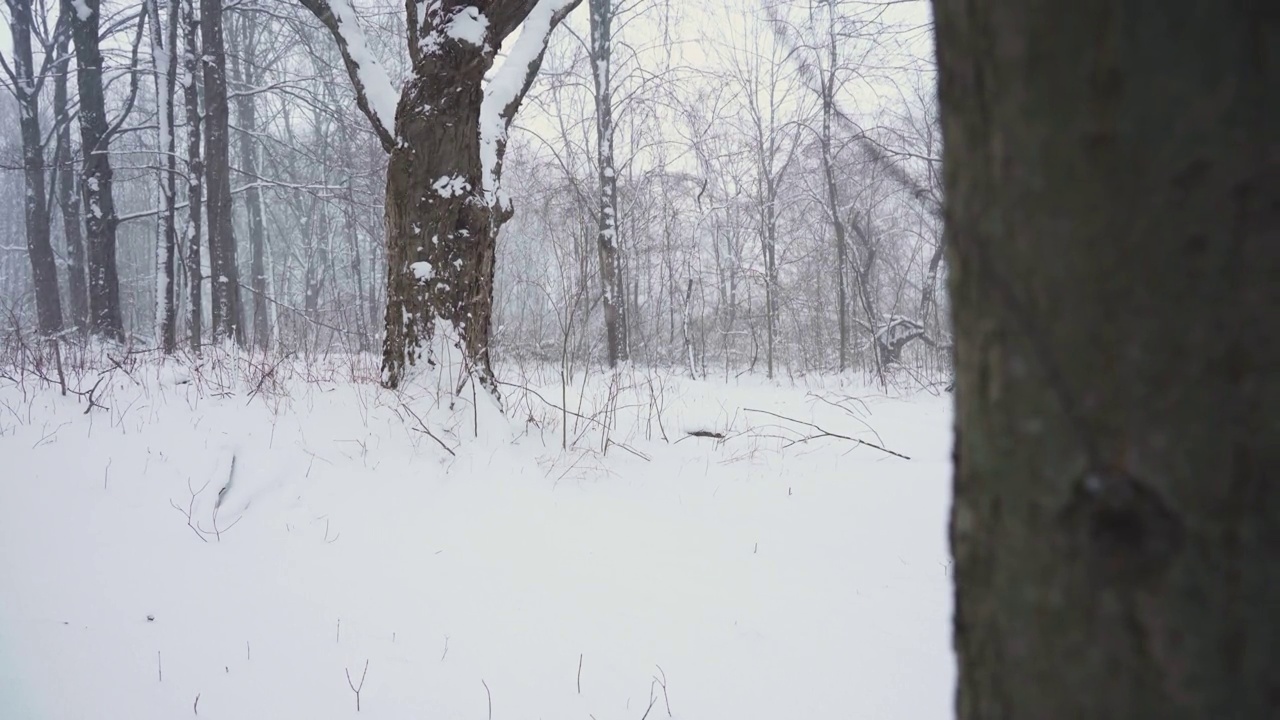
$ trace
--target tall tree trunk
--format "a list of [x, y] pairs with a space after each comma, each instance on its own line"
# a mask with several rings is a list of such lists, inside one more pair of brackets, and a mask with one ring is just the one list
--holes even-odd
[[38, 78], [33, 60], [32, 41], [33, 20], [31, 0], [5, 0], [10, 16], [10, 29], [13, 46], [13, 93], [18, 105], [23, 154], [25, 189], [25, 230], [35, 292], [38, 331], [43, 335], [54, 335], [62, 330], [62, 316], [55, 258], [51, 242], [50, 211], [46, 193], [44, 143], [40, 126], [39, 95], [44, 78]]
[[252, 25], [252, 14], [241, 14], [238, 24], [238, 53], [232, 55], [232, 79], [239, 84], [241, 91], [236, 99], [237, 123], [240, 129], [238, 148], [240, 166], [247, 175], [246, 179], [249, 185], [244, 195], [251, 254], [250, 285], [253, 296], [253, 345], [263, 351], [269, 347], [271, 334], [267, 301], [267, 274], [265, 258], [265, 227], [261, 194], [258, 184], [257, 147], [253, 136], [257, 129], [256, 96], [251, 92], [261, 78], [261, 71], [257, 69], [257, 48], [260, 35], [258, 27]]
[[[329, 245], [331, 229], [327, 204], [316, 197], [312, 202], [307, 223], [308, 229], [308, 243], [307, 262], [304, 278], [304, 311], [308, 319], [316, 319], [320, 304], [320, 300], [327, 280], [330, 265], [329, 254]], [[328, 173], [326, 168], [321, 174], [321, 184], [327, 184]]]
[[177, 343], [177, 322], [175, 288], [175, 278], [177, 243], [176, 222], [176, 153], [173, 100], [177, 86], [177, 62], [176, 45], [179, 14], [172, 3], [169, 8], [167, 27], [161, 24], [159, 8], [160, 0], [147, 0], [146, 10], [151, 22], [151, 36], [156, 89], [161, 175], [160, 181], [163, 205], [156, 274], [156, 322], [162, 348], [165, 353], [175, 352]]
[[[777, 214], [776, 205], [777, 193], [771, 176], [767, 176], [759, 181], [765, 189], [763, 196], [764, 203], [760, 210], [762, 224], [760, 237], [764, 271], [766, 331], [766, 374], [769, 379], [773, 379], [775, 372], [775, 340], [778, 309], [777, 287], [778, 281], [776, 258], [777, 226]], [[762, 172], [769, 172], [768, 166], [761, 165]]]
[[846, 227], [843, 220], [839, 189], [835, 172], [833, 125], [838, 60], [835, 27], [836, 21], [834, 4], [829, 0], [826, 27], [826, 44], [827, 64], [820, 78], [821, 130], [820, 139], [821, 161], [828, 206], [836, 252], [836, 263], [835, 274], [837, 301], [838, 343], [838, 369], [843, 372], [848, 366], [850, 327], [847, 292], [848, 284], [846, 277], [849, 247]]
[[956, 565], [955, 645], [959, 663], [958, 713], [961, 720], [1115, 718], [1270, 718], [1280, 705], [1276, 650], [1280, 645], [1280, 496], [1274, 477], [1280, 459], [1280, 336], [1271, 330], [1280, 309], [1280, 179], [1277, 150], [1280, 20], [1271, 4], [1091, 0], [935, 0], [945, 163], [949, 255], [957, 344], [957, 470], [951, 536]]
[[[344, 230], [352, 252], [351, 266], [357, 293], [357, 305], [355, 313], [359, 352], [369, 351], [369, 329], [365, 319], [367, 306], [362, 254], [360, 247], [360, 240], [355, 221], [353, 183], [350, 169], [344, 180]], [[340, 140], [344, 147], [351, 147], [345, 123], [341, 127]]]
[[831, 128], [831, 97], [824, 85], [823, 98], [822, 136], [820, 140], [823, 175], [827, 193], [828, 209], [831, 219], [836, 251], [836, 272], [837, 310], [839, 341], [839, 371], [847, 369], [850, 334], [846, 277], [849, 247], [846, 227], [841, 214], [838, 185], [835, 175]]
[[69, 16], [76, 57], [82, 156], [82, 189], [86, 223], [89, 309], [91, 329], [94, 333], [110, 339], [122, 341], [124, 337], [116, 259], [116, 231], [118, 222], [113, 197], [113, 175], [109, 154], [109, 128], [106, 114], [102, 72], [103, 60], [99, 44], [100, 23], [99, 0], [63, 0], [63, 12]]
[[207, 206], [212, 308], [213, 340], [232, 339], [242, 348], [246, 341], [240, 298], [240, 286], [232, 219], [233, 206], [230, 185], [229, 142], [229, 113], [226, 80], [226, 58], [223, 35], [222, 0], [200, 0], [202, 53], [206, 116], [204, 166], [207, 184]]
[[71, 121], [68, 115], [67, 79], [70, 65], [70, 34], [63, 36], [56, 47], [58, 60], [55, 65], [53, 110], [54, 120], [58, 124], [55, 163], [58, 167], [57, 196], [62, 218], [63, 236], [66, 248], [66, 271], [73, 327], [87, 331], [89, 314], [86, 275], [86, 257], [82, 227], [78, 185], [81, 174], [72, 170], [76, 155], [71, 138]]
[[184, 18], [184, 47], [182, 77], [184, 105], [187, 125], [188, 216], [186, 234], [186, 264], [188, 281], [190, 346], [194, 352], [200, 348], [203, 334], [203, 307], [201, 247], [204, 181], [204, 165], [201, 152], [203, 115], [201, 111], [199, 82], [200, 74], [200, 18], [196, 11], [195, 0], [174, 0], [183, 4]]
[[933, 251], [927, 266], [926, 277], [922, 287], [920, 304], [918, 312], [920, 323], [927, 331], [931, 326], [931, 320], [936, 327], [937, 315], [937, 293], [939, 269], [944, 255], [945, 243], [939, 243]]
[[591, 49], [596, 109], [598, 194], [597, 240], [609, 366], [614, 367], [629, 360], [626, 332], [625, 294], [617, 241], [617, 185], [614, 152], [612, 78], [613, 0], [590, 0]]

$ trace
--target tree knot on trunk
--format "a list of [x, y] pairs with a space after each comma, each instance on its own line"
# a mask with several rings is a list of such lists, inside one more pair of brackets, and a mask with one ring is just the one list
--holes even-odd
[[1070, 497], [1060, 515], [1069, 551], [1089, 572], [1108, 584], [1142, 584], [1158, 580], [1172, 563], [1183, 547], [1184, 523], [1160, 495], [1146, 482], [1118, 468], [1095, 468], [1082, 475], [1073, 486]]

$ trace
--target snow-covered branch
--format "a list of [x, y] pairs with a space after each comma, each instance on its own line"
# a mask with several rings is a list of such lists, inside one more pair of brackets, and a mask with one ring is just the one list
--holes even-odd
[[301, 4], [313, 13], [330, 32], [338, 45], [356, 94], [357, 105], [369, 119], [384, 149], [390, 152], [396, 145], [395, 116], [400, 94], [381, 65], [369, 49], [365, 35], [356, 20], [356, 15], [348, 0], [298, 0]]
[[480, 118], [481, 156], [485, 197], [490, 206], [500, 202], [500, 168], [510, 126], [524, 98], [537, 75], [552, 32], [582, 0], [540, 0], [525, 19], [519, 37], [505, 60], [492, 76], [486, 87]]

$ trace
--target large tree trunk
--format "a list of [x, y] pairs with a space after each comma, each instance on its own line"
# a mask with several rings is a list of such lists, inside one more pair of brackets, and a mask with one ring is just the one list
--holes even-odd
[[42, 335], [53, 335], [62, 330], [62, 316], [55, 258], [51, 242], [50, 208], [47, 202], [43, 135], [40, 128], [39, 94], [43, 79], [37, 78], [33, 60], [32, 41], [33, 20], [31, 0], [6, 0], [10, 16], [10, 28], [13, 46], [13, 71], [16, 81], [12, 89], [19, 108], [19, 119], [22, 142], [25, 185], [25, 229], [29, 259], [31, 264], [37, 311], [37, 328]]
[[201, 152], [203, 115], [201, 111], [199, 86], [200, 68], [200, 18], [195, 9], [195, 0], [178, 0], [183, 3], [184, 19], [184, 47], [182, 77], [184, 105], [187, 124], [188, 217], [186, 229], [186, 265], [189, 295], [189, 329], [191, 350], [196, 351], [201, 347], [203, 329], [203, 307], [201, 245], [203, 210], [204, 165]]
[[598, 193], [597, 240], [609, 367], [628, 362], [629, 354], [626, 331], [625, 294], [617, 241], [617, 185], [614, 152], [612, 78], [613, 0], [590, 0], [591, 48], [596, 109]]
[[[400, 100], [398, 131], [403, 141], [392, 151], [387, 176], [386, 209], [388, 239], [386, 331], [383, 364], [387, 384], [397, 385], [406, 364], [414, 363], [431, 338], [437, 318], [446, 322], [456, 331], [466, 356], [477, 365], [474, 369], [480, 378], [491, 378], [488, 342], [491, 320], [496, 227], [501, 221], [479, 197], [482, 172], [478, 132], [483, 94], [482, 77], [490, 62], [475, 46], [460, 47], [448, 55], [431, 55], [420, 61]], [[413, 111], [422, 105], [433, 108], [430, 116]]]
[[109, 128], [106, 115], [102, 72], [103, 60], [99, 44], [99, 0], [63, 1], [63, 12], [69, 16], [75, 49], [80, 106], [79, 113], [83, 161], [81, 186], [86, 222], [89, 310], [91, 328], [94, 333], [113, 340], [124, 340], [116, 257], [116, 230], [118, 221], [114, 204], [113, 175], [109, 155]]
[[212, 310], [212, 327], [214, 340], [232, 339], [241, 347], [246, 341], [240, 298], [240, 286], [232, 219], [233, 206], [230, 185], [228, 100], [226, 82], [226, 58], [223, 36], [222, 0], [200, 0], [201, 14], [201, 35], [206, 118], [204, 163], [207, 185], [207, 204]]
[[1280, 711], [1276, 650], [1280, 645], [1280, 493], [1274, 477], [1280, 462], [1280, 336], [1273, 329], [1280, 312], [1280, 110], [1279, 17], [1269, 3], [1026, 0], [935, 0], [945, 155], [949, 257], [957, 339], [957, 470], [951, 530], [956, 566], [955, 644], [960, 666], [958, 708], [961, 720], [1116, 718], [1272, 718]]
[[[390, 153], [386, 195], [387, 251], [387, 289], [382, 373], [384, 385], [398, 387], [407, 369], [426, 351], [438, 325], [444, 324], [454, 336], [471, 376], [496, 399], [500, 397], [490, 364], [490, 339], [496, 235], [513, 210], [499, 187], [508, 129], [539, 68], [551, 32], [581, 0], [442, 0], [428, 4], [405, 2], [412, 76], [399, 96], [393, 122], [387, 101], [396, 91], [369, 54], [351, 6], [344, 0], [299, 0], [332, 32], [357, 93], [357, 104], [369, 118], [384, 148]], [[484, 78], [505, 38], [523, 24], [524, 30], [489, 86], [487, 99]]]

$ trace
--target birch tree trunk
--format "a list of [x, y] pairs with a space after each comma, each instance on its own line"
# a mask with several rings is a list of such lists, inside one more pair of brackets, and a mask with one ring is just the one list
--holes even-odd
[[176, 351], [177, 339], [175, 277], [177, 244], [176, 219], [176, 153], [173, 100], [177, 89], [177, 59], [176, 48], [179, 13], [171, 3], [167, 17], [167, 26], [161, 24], [158, 0], [146, 0], [146, 11], [150, 19], [159, 129], [159, 164], [162, 169], [160, 181], [163, 206], [160, 218], [161, 226], [160, 246], [157, 253], [156, 290], [156, 321], [162, 349], [166, 354]]
[[200, 18], [196, 11], [195, 0], [174, 0], [182, 3], [184, 14], [184, 48], [182, 74], [183, 95], [187, 129], [188, 212], [186, 231], [186, 265], [188, 281], [190, 346], [194, 352], [201, 347], [203, 331], [203, 307], [201, 241], [204, 207], [204, 165], [201, 152], [203, 119], [200, 102], [199, 80], [200, 76]]
[[1280, 104], [1279, 17], [1267, 3], [1139, 2], [1109, 0], [935, 0], [945, 161], [949, 256], [957, 341], [957, 468], [951, 536], [956, 562], [955, 646], [959, 662], [959, 719], [1270, 718], [1280, 705], [1276, 650], [1280, 645], [1280, 495], [1274, 479], [1280, 460], [1280, 336], [1272, 330], [1280, 310]]

